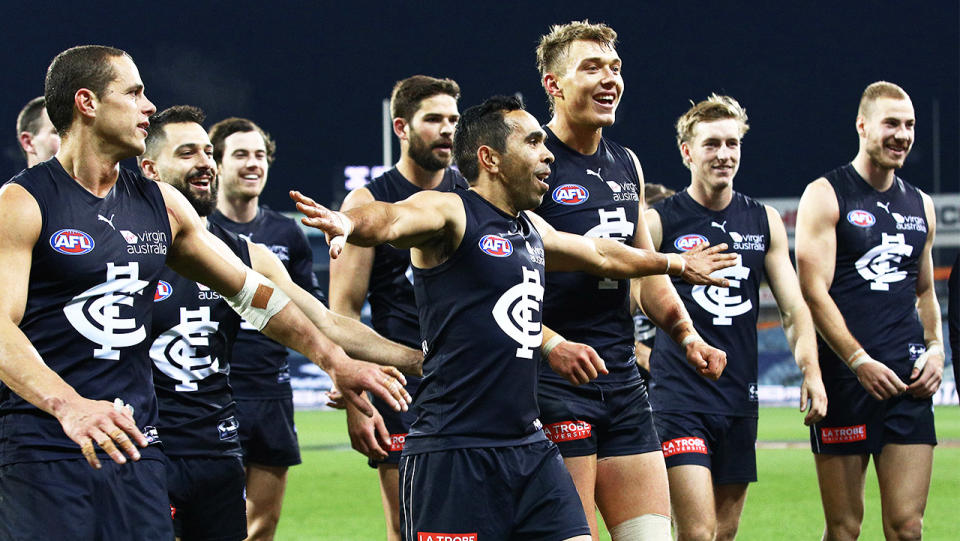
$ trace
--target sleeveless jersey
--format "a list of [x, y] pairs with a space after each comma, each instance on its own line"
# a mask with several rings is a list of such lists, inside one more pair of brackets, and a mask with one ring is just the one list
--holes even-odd
[[[548, 127], [543, 127], [548, 134], [546, 144], [556, 159], [548, 179], [549, 189], [536, 213], [558, 230], [591, 237], [610, 238], [632, 246], [639, 214], [638, 175], [633, 158], [625, 148], [607, 139], [602, 139], [596, 153], [587, 157], [563, 144]], [[570, 340], [591, 345], [603, 359], [610, 373], [599, 377], [596, 382], [633, 382], [640, 378], [634, 362], [633, 321], [629, 311], [629, 280], [611, 280], [580, 272], [552, 272], [546, 275], [544, 307], [544, 324]], [[545, 363], [541, 369], [541, 377], [557, 383], [567, 383]]]
[[[231, 357], [230, 383], [237, 399], [279, 399], [291, 397], [290, 372], [287, 359], [288, 351], [284, 346], [270, 339], [243, 321], [234, 346], [237, 353]], [[260, 206], [256, 217], [248, 223], [234, 222], [218, 211], [212, 212], [208, 220], [241, 237], [266, 246], [278, 257], [296, 284], [325, 302], [313, 270], [313, 252], [305, 236], [295, 221], [265, 206]]]
[[[163, 197], [157, 184], [121, 167], [116, 184], [103, 199], [88, 192], [53, 159], [22, 172], [10, 181], [24, 187], [37, 201], [42, 215], [42, 230], [33, 249], [26, 308], [19, 326], [46, 364], [86, 399], [113, 401], [117, 397], [134, 407], [134, 421], [152, 443], [159, 442], [156, 429], [157, 407], [148, 353], [154, 290], [165, 263], [172, 236]], [[0, 464], [82, 458], [78, 446], [65, 435], [58, 420], [30, 404], [5, 386], [0, 384]], [[152, 445], [140, 452], [144, 458], [161, 459], [161, 451]], [[101, 462], [111, 460], [97, 447]]]
[[[242, 319], [215, 291], [181, 276], [169, 269], [163, 269], [156, 292], [150, 353], [153, 364], [153, 375], [159, 406], [158, 430], [164, 442], [164, 451], [170, 456], [242, 456], [232, 391], [228, 383], [231, 349]], [[225, 243], [249, 267], [250, 261], [247, 243], [215, 223], [208, 222], [207, 228]]]
[[714, 272], [711, 276], [728, 278], [731, 287], [694, 286], [676, 276], [671, 280], [691, 317], [695, 328], [707, 343], [726, 352], [728, 364], [717, 382], [701, 377], [688, 363], [684, 351], [665, 333], [657, 333], [651, 357], [651, 374], [656, 383], [651, 390], [651, 401], [656, 411], [685, 411], [740, 416], [758, 416], [758, 368], [757, 323], [759, 311], [759, 289], [765, 273], [764, 259], [770, 244], [769, 226], [765, 205], [736, 191], [728, 207], [721, 211], [714, 211], [701, 206], [685, 190], [654, 205], [662, 224], [661, 253], [682, 253], [705, 241], [713, 245], [724, 243], [739, 256], [737, 265]]
[[[833, 187], [838, 202], [839, 216], [836, 228], [836, 266], [829, 293], [843, 316], [848, 329], [873, 358], [889, 366], [903, 380], [907, 382], [915, 359], [925, 350], [922, 327], [916, 308], [916, 284], [919, 261], [927, 236], [927, 223], [920, 191], [897, 176], [888, 191], [879, 192], [862, 179], [850, 163], [823, 175]], [[856, 377], [818, 336], [818, 346], [823, 377]]]
[[536, 391], [542, 332], [541, 323], [544, 263], [543, 245], [539, 234], [525, 215], [510, 217], [471, 190], [455, 190], [465, 206], [466, 228], [462, 242], [447, 261], [431, 269], [414, 268], [414, 284], [425, 350], [424, 377], [414, 401], [416, 418], [406, 438], [404, 455], [460, 448], [512, 446], [546, 440], [539, 421]]

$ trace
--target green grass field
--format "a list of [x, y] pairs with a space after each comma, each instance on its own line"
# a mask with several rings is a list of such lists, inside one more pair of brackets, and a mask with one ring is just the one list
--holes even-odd
[[[355, 541], [384, 539], [384, 529], [376, 471], [367, 467], [365, 458], [350, 449], [343, 413], [338, 411], [298, 411], [296, 415], [304, 463], [292, 469], [277, 540], [333, 540]], [[822, 515], [812, 455], [808, 446], [798, 447], [785, 445], [781, 448], [762, 447], [758, 451], [759, 482], [751, 486], [741, 524], [739, 539], [748, 541], [774, 539], [786, 541], [819, 539], [822, 531]], [[960, 539], [953, 517], [960, 504], [960, 407], [941, 406], [936, 413], [938, 435], [943, 444], [936, 449], [933, 478], [924, 524], [924, 538], [932, 541]], [[760, 415], [759, 440], [763, 442], [807, 442], [809, 437], [799, 412], [785, 408], [763, 408]], [[861, 540], [882, 540], [879, 499], [872, 466], [868, 471], [865, 518]], [[600, 539], [610, 539], [604, 531]]]

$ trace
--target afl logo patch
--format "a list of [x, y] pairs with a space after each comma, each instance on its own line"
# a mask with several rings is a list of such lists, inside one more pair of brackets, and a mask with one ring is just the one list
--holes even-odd
[[88, 253], [94, 249], [95, 245], [94, 239], [89, 235], [82, 231], [74, 229], [62, 229], [53, 234], [50, 238], [50, 244], [53, 249], [61, 253], [69, 255], [82, 255]]
[[869, 227], [875, 224], [876, 220], [873, 214], [864, 210], [852, 210], [847, 215], [847, 220], [856, 227]]
[[154, 302], [159, 302], [164, 300], [171, 296], [173, 289], [171, 285], [167, 282], [159, 279], [157, 287], [154, 298]]
[[555, 202], [565, 205], [578, 205], [584, 203], [589, 197], [589, 192], [585, 187], [575, 184], [563, 184], [555, 189], [552, 194], [552, 197]]
[[675, 248], [682, 251], [688, 251], [703, 243], [707, 242], [707, 240], [704, 236], [697, 234], [686, 234], [677, 238], [674, 243]]
[[495, 235], [484, 235], [479, 242], [479, 246], [486, 254], [496, 257], [509, 257], [513, 252], [513, 248], [512, 244], [508, 239]]

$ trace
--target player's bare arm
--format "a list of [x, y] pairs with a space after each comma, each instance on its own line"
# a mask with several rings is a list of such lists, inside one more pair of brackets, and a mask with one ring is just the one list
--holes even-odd
[[[319, 332], [294, 303], [285, 302], [281, 307], [269, 304], [274, 295], [283, 295], [282, 291], [261, 275], [239, 264], [237, 259], [224, 257], [215, 237], [207, 232], [196, 212], [183, 195], [170, 185], [158, 182], [167, 208], [173, 238], [167, 260], [168, 266], [185, 277], [208, 286], [229, 299], [250, 289], [253, 297], [248, 303], [258, 309], [279, 309], [265, 323], [261, 330], [267, 336], [302, 353], [324, 369], [349, 401], [353, 402], [367, 415], [372, 415], [372, 408], [359, 398], [364, 390], [369, 390], [398, 409], [404, 409], [410, 399], [402, 387], [403, 375], [394, 367], [379, 367], [349, 358], [340, 347]], [[250, 279], [261, 281], [259, 286], [249, 286]]]
[[[331, 310], [340, 314], [359, 320], [369, 287], [370, 276], [374, 258], [374, 248], [352, 245], [342, 251], [339, 257], [330, 261], [329, 301]], [[374, 201], [374, 197], [367, 188], [359, 188], [349, 193], [343, 203], [340, 210], [344, 212]]]
[[136, 461], [140, 456], [135, 446], [146, 447], [147, 441], [134, 422], [131, 412], [126, 408], [116, 408], [112, 402], [85, 399], [57, 374], [48, 367], [18, 326], [23, 316], [26, 305], [33, 248], [39, 238], [42, 220], [40, 209], [35, 199], [23, 188], [16, 184], [9, 184], [0, 189], [0, 271], [6, 278], [5, 292], [0, 297], [0, 380], [14, 392], [35, 406], [58, 419], [66, 435], [78, 445], [83, 455], [92, 467], [99, 469], [101, 465], [94, 449], [94, 443], [105, 451], [117, 463], [124, 464], [127, 456]]
[[927, 349], [916, 361], [910, 377], [911, 381], [907, 391], [917, 398], [928, 398], [936, 392], [941, 384], [945, 354], [943, 344], [941, 314], [939, 303], [934, 288], [932, 249], [935, 237], [936, 219], [934, 203], [928, 195], [923, 192], [922, 196], [928, 229], [926, 241], [919, 262], [917, 282], [917, 306], [919, 317], [924, 329], [924, 341]]
[[850, 332], [839, 309], [828, 293], [834, 275], [837, 244], [836, 235], [836, 225], [839, 219], [839, 208], [833, 188], [825, 178], [820, 178], [808, 185], [801, 198], [798, 209], [796, 232], [796, 255], [799, 281], [802, 293], [809, 307], [817, 330], [834, 352], [854, 370], [861, 384], [874, 398], [881, 400], [893, 397], [905, 391], [907, 386], [893, 371], [883, 364], [870, 358]]
[[784, 332], [797, 364], [803, 376], [801, 386], [800, 411], [808, 411], [803, 421], [807, 425], [818, 422], [827, 414], [827, 399], [819, 365], [813, 321], [800, 289], [799, 281], [789, 258], [789, 246], [785, 228], [778, 212], [770, 206], [766, 206], [767, 215], [770, 232], [770, 245], [764, 260], [764, 267], [772, 293], [776, 299]]
[[548, 361], [552, 370], [566, 379], [574, 385], [584, 384], [597, 378], [599, 374], [608, 374], [605, 363], [591, 346], [585, 344], [569, 341], [548, 327], [542, 326], [543, 337], [541, 347], [541, 356]]
[[300, 219], [304, 224], [324, 231], [330, 250], [331, 258], [338, 258], [346, 242], [361, 246], [372, 246], [387, 243], [401, 249], [411, 249], [411, 260], [416, 267], [431, 268], [443, 262], [459, 245], [465, 231], [466, 217], [462, 202], [456, 194], [430, 191], [420, 192], [403, 201], [395, 203], [371, 202], [344, 212], [331, 211], [298, 191], [291, 191], [290, 195], [297, 203], [297, 208], [307, 217]]

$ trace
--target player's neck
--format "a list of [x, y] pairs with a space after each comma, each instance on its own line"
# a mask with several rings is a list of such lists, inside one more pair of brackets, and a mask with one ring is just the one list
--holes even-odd
[[504, 187], [503, 183], [496, 178], [486, 177], [481, 172], [481, 177], [470, 189], [478, 194], [491, 204], [503, 212], [511, 216], [518, 216], [521, 209], [517, 208], [512, 202]]
[[66, 172], [88, 191], [98, 197], [104, 197], [116, 183], [119, 173], [119, 159], [102, 150], [102, 145], [92, 138], [79, 136], [69, 137], [64, 138], [56, 157]]
[[704, 183], [692, 180], [688, 192], [692, 199], [705, 208], [715, 211], [721, 211], [727, 208], [732, 200], [733, 192], [732, 183], [720, 188], [713, 189]]
[[548, 126], [555, 136], [568, 147], [584, 155], [593, 155], [598, 149], [602, 136], [602, 127], [598, 126], [592, 126], [573, 124], [566, 115], [559, 113], [555, 113]]
[[852, 162], [853, 167], [862, 178], [872, 187], [876, 190], [883, 192], [890, 188], [895, 178], [895, 170], [891, 168], [882, 168], [877, 166], [865, 151], [861, 150], [857, 155]]
[[218, 199], [217, 204], [217, 210], [226, 217], [231, 220], [238, 223], [248, 223], [252, 221], [257, 217], [259, 202], [259, 197], [230, 197], [222, 194]]
[[423, 190], [436, 188], [441, 182], [445, 173], [445, 169], [441, 169], [436, 171], [429, 171], [421, 167], [410, 157], [403, 151], [401, 157], [395, 167], [407, 181]]

